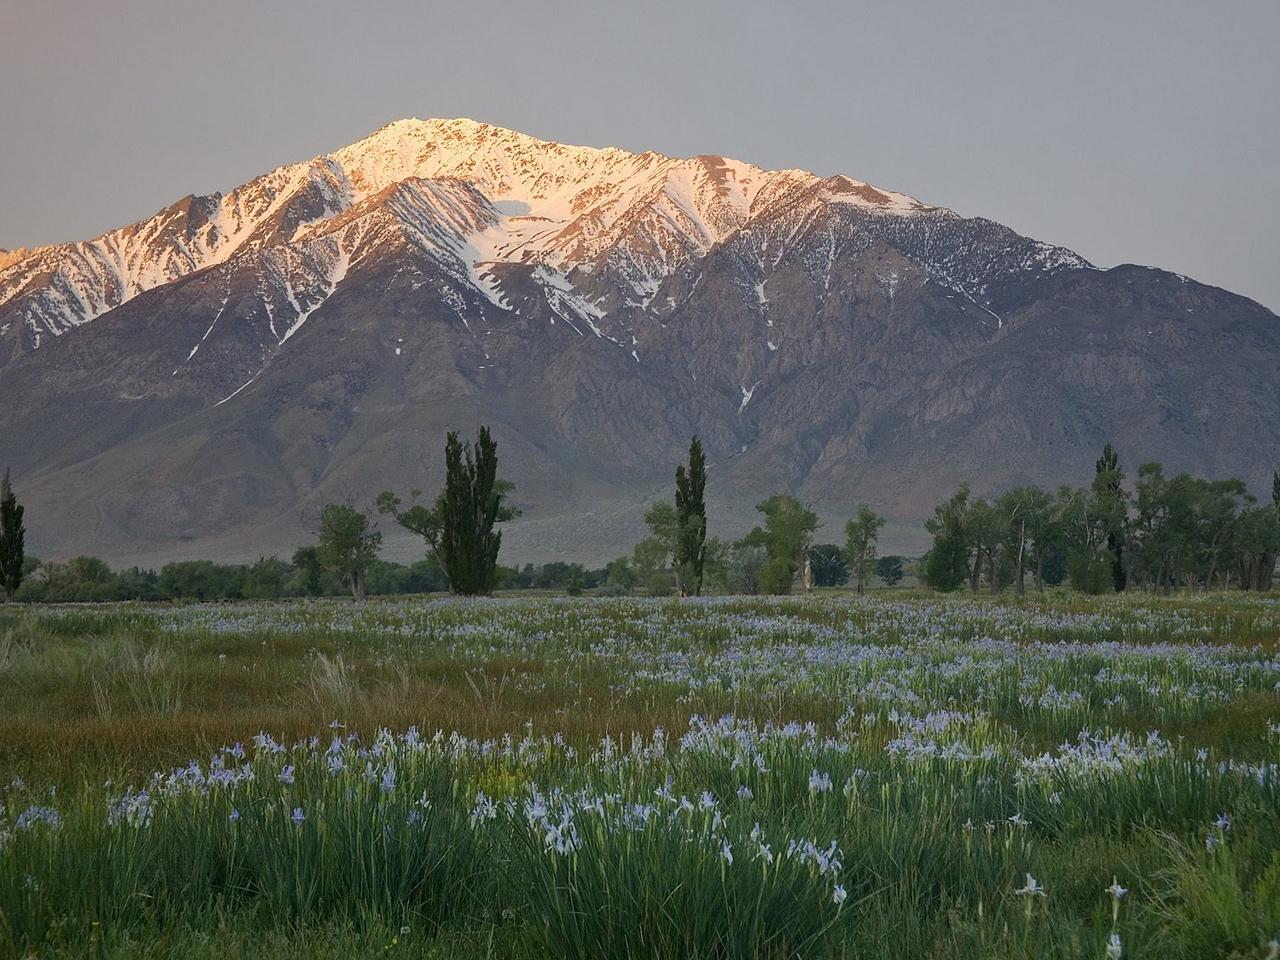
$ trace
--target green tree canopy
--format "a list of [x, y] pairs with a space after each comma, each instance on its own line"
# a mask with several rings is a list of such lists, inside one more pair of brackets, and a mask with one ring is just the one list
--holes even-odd
[[928, 585], [940, 591], [949, 592], [960, 588], [970, 574], [970, 559], [973, 553], [969, 530], [970, 504], [970, 486], [963, 482], [955, 494], [945, 502], [935, 507], [934, 514], [925, 523], [926, 530], [933, 536], [933, 544], [921, 562], [923, 578]]
[[322, 563], [346, 580], [356, 601], [364, 601], [366, 594], [365, 572], [368, 565], [376, 558], [382, 539], [370, 517], [348, 504], [329, 504], [321, 511], [318, 555]]
[[802, 567], [814, 533], [820, 524], [815, 512], [790, 494], [776, 494], [757, 504], [757, 510], [766, 516], [763, 527], [757, 527], [743, 540], [747, 544], [760, 544], [766, 549], [769, 561], [760, 578], [760, 590], [767, 593], [789, 593], [794, 576]]
[[856, 583], [858, 594], [864, 593], [866, 577], [870, 574], [877, 554], [879, 533], [885, 524], [885, 519], [875, 513], [865, 504], [860, 504], [854, 517], [847, 522], [845, 529], [846, 537], [845, 556]]

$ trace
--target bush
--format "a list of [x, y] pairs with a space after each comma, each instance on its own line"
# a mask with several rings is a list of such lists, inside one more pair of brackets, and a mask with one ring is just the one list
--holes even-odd
[[964, 584], [969, 574], [970, 548], [960, 536], [936, 538], [933, 548], [925, 556], [922, 561], [923, 578], [928, 585], [939, 591], [946, 592], [954, 591]]
[[1114, 592], [1114, 585], [1112, 574], [1112, 562], [1109, 555], [1077, 551], [1069, 555], [1067, 562], [1067, 575], [1073, 589], [1084, 593], [1097, 595]]
[[904, 576], [904, 558], [895, 554], [878, 558], [876, 565], [877, 576], [888, 586], [893, 586], [901, 582]]
[[790, 594], [794, 577], [794, 572], [790, 564], [784, 558], [775, 558], [767, 563], [760, 572], [759, 583], [760, 592], [765, 594], [780, 595]]
[[767, 550], [762, 546], [751, 544], [736, 544], [733, 549], [726, 566], [726, 585], [731, 592], [748, 595], [754, 595], [762, 592], [761, 579], [764, 569], [768, 563]]
[[808, 555], [810, 562], [814, 585], [820, 587], [829, 587], [842, 585], [848, 581], [851, 572], [840, 546], [832, 544], [821, 544], [810, 548]]

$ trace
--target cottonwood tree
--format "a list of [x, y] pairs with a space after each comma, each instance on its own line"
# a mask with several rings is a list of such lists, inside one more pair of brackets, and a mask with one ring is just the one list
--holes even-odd
[[751, 595], [762, 593], [764, 587], [765, 571], [770, 562], [767, 549], [761, 544], [752, 542], [745, 539], [735, 543], [729, 553], [726, 564], [726, 583], [733, 592]]
[[299, 574], [302, 588], [307, 595], [313, 596], [319, 596], [323, 591], [322, 575], [324, 567], [319, 555], [318, 548], [314, 546], [303, 546], [296, 549], [292, 557], [292, 564]]
[[967, 522], [967, 534], [974, 548], [974, 561], [971, 571], [970, 581], [971, 591], [977, 594], [981, 581], [982, 571], [985, 564], [988, 585], [992, 594], [998, 593], [1002, 585], [1002, 575], [1006, 559], [1007, 537], [1008, 531], [1002, 511], [985, 499], [979, 499], [970, 503], [970, 510]]
[[1231, 548], [1235, 560], [1241, 588], [1246, 590], [1267, 591], [1272, 587], [1277, 558], [1280, 554], [1280, 510], [1275, 505], [1253, 506], [1243, 512], [1236, 520]]
[[958, 589], [970, 574], [970, 558], [973, 553], [969, 532], [970, 508], [970, 488], [967, 482], [961, 484], [956, 493], [946, 501], [936, 506], [933, 515], [925, 521], [926, 530], [933, 536], [933, 544], [921, 562], [923, 578], [928, 585], [939, 591], [948, 592]]
[[670, 501], [659, 501], [652, 504], [645, 512], [644, 519], [651, 535], [637, 543], [633, 549], [632, 559], [638, 583], [651, 595], [667, 593], [673, 588], [674, 576], [669, 565], [673, 559], [677, 548], [678, 530], [679, 526], [675, 507]]
[[857, 586], [857, 591], [860, 595], [864, 593], [866, 578], [876, 558], [879, 532], [886, 522], [884, 518], [876, 514], [865, 504], [860, 504], [855, 516], [846, 523], [846, 539], [845, 556]]
[[811, 509], [789, 494], [776, 494], [759, 503], [756, 509], [765, 516], [764, 526], [753, 529], [741, 543], [745, 546], [764, 546], [768, 556], [768, 565], [759, 573], [758, 584], [761, 593], [789, 594], [796, 573], [802, 569], [814, 533], [819, 525], [817, 516]]
[[1183, 473], [1168, 477], [1159, 462], [1140, 465], [1131, 495], [1123, 486], [1115, 451], [1108, 447], [1096, 466], [1094, 481], [1087, 489], [1065, 486], [1053, 497], [1032, 486], [1007, 491], [992, 504], [969, 500], [967, 486], [937, 508], [926, 525], [935, 543], [920, 565], [926, 582], [938, 589], [954, 589], [961, 584], [966, 564], [975, 590], [983, 568], [994, 591], [1008, 571], [1021, 594], [1027, 559], [1031, 561], [1037, 587], [1060, 581], [1060, 566], [1075, 589], [1095, 594], [1136, 587], [1166, 591], [1178, 586], [1188, 589], [1271, 589], [1280, 548], [1280, 474], [1273, 475], [1272, 503], [1261, 506], [1240, 479], [1206, 479]]
[[1037, 591], [1043, 591], [1046, 579], [1046, 566], [1056, 547], [1060, 549], [1061, 533], [1058, 523], [1052, 495], [1037, 486], [1023, 487], [1022, 504], [1025, 528], [1032, 567], [1033, 578]]
[[443, 504], [443, 493], [439, 494], [433, 503], [429, 505], [415, 502], [421, 497], [422, 491], [414, 488], [409, 495], [412, 502], [406, 507], [400, 497], [391, 491], [382, 491], [375, 500], [378, 513], [389, 516], [403, 528], [422, 537], [427, 547], [429, 556], [443, 569], [440, 553], [440, 540], [442, 528]]
[[24, 573], [24, 550], [25, 528], [23, 523], [24, 507], [18, 502], [11, 485], [9, 472], [7, 468], [0, 483], [0, 587], [7, 603], [12, 601], [22, 581]]
[[673, 561], [677, 550], [679, 531], [679, 519], [675, 506], [669, 501], [659, 501], [652, 504], [646, 511], [644, 517], [645, 522], [650, 531], [650, 546], [646, 548], [649, 555], [658, 560], [660, 566], [664, 566]]
[[1108, 550], [1109, 505], [1099, 500], [1090, 489], [1065, 487], [1059, 491], [1055, 509], [1067, 548], [1067, 574], [1073, 589], [1090, 594], [1101, 594], [1114, 591], [1114, 555]]
[[319, 538], [317, 552], [322, 563], [345, 579], [351, 590], [354, 601], [360, 602], [366, 598], [365, 572], [367, 567], [376, 558], [383, 536], [376, 528], [376, 523], [366, 514], [349, 503], [326, 505], [321, 512]]
[[703, 579], [707, 523], [705, 499], [706, 467], [704, 454], [699, 440], [695, 435], [690, 445], [688, 466], [679, 465], [676, 472], [675, 519], [673, 562], [677, 577], [677, 588], [681, 596], [700, 595]]
[[1034, 486], [1024, 486], [1008, 491], [997, 499], [995, 509], [1005, 530], [1005, 549], [1012, 567], [1014, 584], [1019, 596], [1025, 595], [1025, 573], [1028, 559], [1032, 560], [1037, 588], [1042, 589], [1043, 579], [1043, 565], [1053, 527], [1051, 521], [1051, 499], [1045, 492]]

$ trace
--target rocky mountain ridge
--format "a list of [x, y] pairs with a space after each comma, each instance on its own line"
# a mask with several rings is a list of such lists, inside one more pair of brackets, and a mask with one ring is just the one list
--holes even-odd
[[0, 400], [13, 410], [0, 450], [50, 519], [32, 529], [45, 552], [92, 551], [123, 559], [270, 553], [306, 539], [300, 516], [338, 494], [435, 483], [442, 430], [491, 422], [524, 499], [525, 518], [507, 538], [516, 559], [603, 558], [625, 551], [691, 433], [703, 435], [721, 483], [712, 500], [729, 534], [748, 524], [755, 495], [784, 484], [817, 503], [834, 522], [864, 499], [897, 516], [902, 547], [919, 547], [918, 517], [961, 476], [984, 490], [1030, 480], [1055, 485], [1079, 474], [1106, 438], [1131, 460], [1158, 459], [1199, 472], [1267, 476], [1280, 436], [1272, 378], [1280, 360], [1280, 323], [1260, 305], [1180, 276], [1133, 266], [1100, 271], [1073, 252], [846, 177], [761, 169], [741, 161], [565, 146], [467, 120], [407, 120], [323, 157], [279, 168], [223, 196], [187, 197], [148, 219], [89, 241], [0, 254]]

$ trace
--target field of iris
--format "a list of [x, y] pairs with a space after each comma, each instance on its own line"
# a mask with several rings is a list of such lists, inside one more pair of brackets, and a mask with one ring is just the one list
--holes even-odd
[[1046, 957], [1277, 958], [1280, 933], [1280, 600], [1244, 595], [1086, 599], [1063, 594], [1019, 603], [923, 597], [666, 600], [515, 599], [40, 608], [0, 613], [0, 956], [209, 957]]

